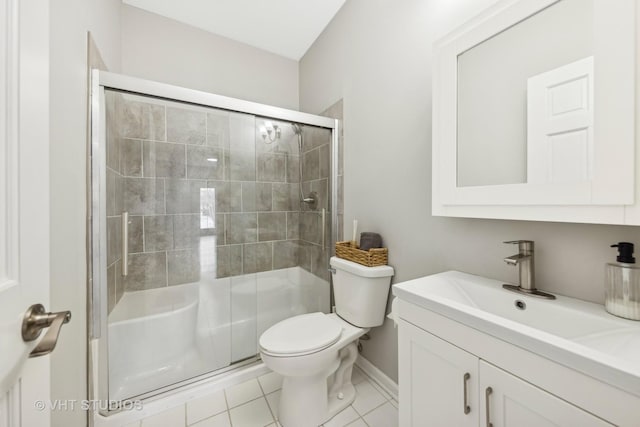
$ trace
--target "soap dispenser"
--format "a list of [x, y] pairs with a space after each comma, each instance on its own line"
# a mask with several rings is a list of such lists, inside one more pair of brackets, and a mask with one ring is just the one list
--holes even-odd
[[617, 248], [619, 253], [616, 259], [617, 263], [607, 263], [606, 268], [605, 299], [605, 307], [608, 312], [614, 315], [625, 318], [635, 320], [640, 320], [640, 268], [635, 265], [635, 258], [633, 257], [634, 245], [628, 242], [621, 242], [610, 246]]

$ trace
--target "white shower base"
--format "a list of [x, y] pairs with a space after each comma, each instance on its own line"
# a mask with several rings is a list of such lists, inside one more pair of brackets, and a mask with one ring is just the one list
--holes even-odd
[[262, 332], [280, 320], [299, 314], [329, 309], [329, 284], [299, 267], [285, 269], [220, 279], [205, 280], [195, 283], [125, 293], [108, 318], [109, 374], [109, 400], [121, 400], [148, 394], [224, 368], [236, 361], [258, 355], [258, 339]]

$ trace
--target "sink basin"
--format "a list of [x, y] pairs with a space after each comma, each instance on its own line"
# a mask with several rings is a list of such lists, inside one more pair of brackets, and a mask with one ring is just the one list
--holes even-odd
[[615, 317], [605, 311], [604, 306], [566, 297], [558, 296], [556, 300], [546, 300], [513, 293], [502, 288], [503, 282], [455, 271], [449, 271], [393, 285], [393, 294], [403, 300], [425, 308], [505, 341], [522, 347], [530, 351], [640, 396], [640, 323]]

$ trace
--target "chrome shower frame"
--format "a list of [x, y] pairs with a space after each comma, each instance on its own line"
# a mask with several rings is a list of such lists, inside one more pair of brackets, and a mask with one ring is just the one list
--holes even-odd
[[[89, 392], [93, 399], [105, 396], [106, 373], [96, 365], [92, 355], [96, 355], [100, 359], [106, 357], [107, 300], [106, 271], [106, 240], [99, 236], [106, 236], [106, 175], [104, 166], [106, 137], [105, 90], [115, 90], [128, 93], [244, 113], [271, 119], [330, 129], [332, 133], [331, 142], [330, 174], [331, 220], [332, 231], [329, 254], [333, 256], [338, 230], [337, 200], [338, 194], [338, 162], [339, 120], [263, 104], [228, 97], [95, 69], [91, 71], [90, 158], [90, 173], [88, 177], [89, 197], [88, 227], [87, 242], [89, 252], [88, 263], [88, 318], [90, 323], [88, 328], [89, 340]], [[330, 280], [330, 301], [329, 312], [333, 305], [333, 288]]]

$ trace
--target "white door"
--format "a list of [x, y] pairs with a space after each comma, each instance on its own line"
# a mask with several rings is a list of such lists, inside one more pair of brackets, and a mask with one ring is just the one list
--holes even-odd
[[603, 427], [612, 425], [555, 396], [488, 363], [480, 360], [480, 392], [483, 399], [481, 410], [481, 425], [496, 427]]
[[587, 182], [593, 178], [594, 133], [594, 57], [589, 57], [529, 78], [527, 88], [527, 182], [535, 184], [557, 184]]
[[[29, 342], [24, 342], [21, 330], [24, 315], [30, 305], [40, 303], [47, 307], [49, 300], [49, 74], [49, 2], [45, 0], [0, 0], [0, 427], [35, 426], [48, 426], [50, 415], [49, 356], [28, 358], [46, 333], [64, 320], [58, 317], [49, 330], [45, 327], [39, 337]], [[41, 317], [37, 320], [45, 325], [53, 321], [53, 317]]]
[[478, 358], [458, 348], [403, 320], [400, 320], [399, 337], [400, 425], [404, 427], [477, 427], [479, 417], [478, 398]]

